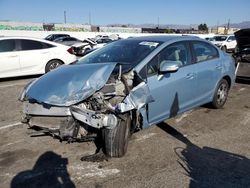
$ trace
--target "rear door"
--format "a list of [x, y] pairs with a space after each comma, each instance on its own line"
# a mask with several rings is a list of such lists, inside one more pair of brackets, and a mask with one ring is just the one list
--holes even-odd
[[19, 57], [19, 53], [20, 52], [16, 51], [16, 40], [14, 39], [7, 39], [5, 40], [0, 40], [0, 78], [6, 77], [19, 76], [20, 74], [20, 68]]
[[52, 45], [38, 41], [32, 40], [23, 39], [19, 40], [19, 47], [21, 51], [20, 56], [20, 61], [21, 69], [22, 73], [27, 74], [41, 74], [45, 72], [45, 66], [48, 61], [49, 61], [50, 53], [49, 48], [53, 46]]
[[[191, 57], [189, 45], [187, 42], [178, 42], [168, 46], [164, 49], [150, 61], [147, 65], [147, 83], [149, 87], [151, 94], [155, 101], [148, 104], [148, 120], [150, 124], [153, 124], [161, 121], [167, 118], [172, 117], [176, 115], [181, 112], [185, 111], [193, 107], [195, 102], [194, 96], [196, 92], [195, 90], [196, 86], [196, 71], [194, 66], [191, 61]], [[179, 63], [180, 67], [178, 71], [173, 73], [168, 73], [161, 76], [158, 73], [160, 63], [165, 60], [175, 61]]]
[[217, 49], [209, 43], [200, 41], [193, 41], [191, 42], [193, 51], [195, 64], [197, 72], [197, 86], [195, 94], [195, 98], [197, 99], [197, 105], [203, 104], [209, 102], [210, 102], [212, 95], [213, 97], [214, 89], [222, 74], [222, 63], [219, 57], [219, 53]]

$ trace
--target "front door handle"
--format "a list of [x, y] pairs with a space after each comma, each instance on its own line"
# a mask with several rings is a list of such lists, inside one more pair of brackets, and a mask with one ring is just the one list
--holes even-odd
[[186, 79], [193, 79], [195, 75], [194, 73], [189, 73], [186, 75]]

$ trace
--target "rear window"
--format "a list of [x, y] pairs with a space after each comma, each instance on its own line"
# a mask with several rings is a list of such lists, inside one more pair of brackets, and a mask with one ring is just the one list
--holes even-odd
[[207, 43], [203, 42], [193, 42], [193, 46], [194, 50], [195, 61], [198, 62], [206, 61], [211, 59], [218, 58], [219, 56], [218, 50], [213, 46]]
[[8, 52], [15, 51], [15, 40], [11, 39], [6, 39], [8, 40], [0, 40], [0, 52]]

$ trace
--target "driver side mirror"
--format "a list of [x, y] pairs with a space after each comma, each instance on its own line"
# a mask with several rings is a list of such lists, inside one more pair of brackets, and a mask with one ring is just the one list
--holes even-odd
[[161, 62], [160, 67], [159, 73], [162, 74], [168, 73], [177, 72], [181, 65], [179, 61], [175, 61], [165, 60]]

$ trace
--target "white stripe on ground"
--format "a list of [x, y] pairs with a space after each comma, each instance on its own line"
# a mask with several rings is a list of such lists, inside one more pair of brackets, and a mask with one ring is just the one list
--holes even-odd
[[27, 84], [27, 82], [23, 83], [20, 83], [12, 84], [0, 85], [0, 88], [10, 87], [17, 86], [23, 86]]
[[180, 122], [185, 118], [191, 114], [193, 110], [190, 110], [190, 111], [183, 113], [178, 119], [177, 117], [175, 121], [178, 123]]
[[155, 133], [148, 133], [150, 134], [143, 135], [136, 139], [136, 141], [139, 141], [147, 139], [157, 134]]
[[10, 125], [5, 125], [0, 127], [0, 130], [12, 127], [23, 124], [20, 122], [16, 122], [18, 123], [8, 124]]

